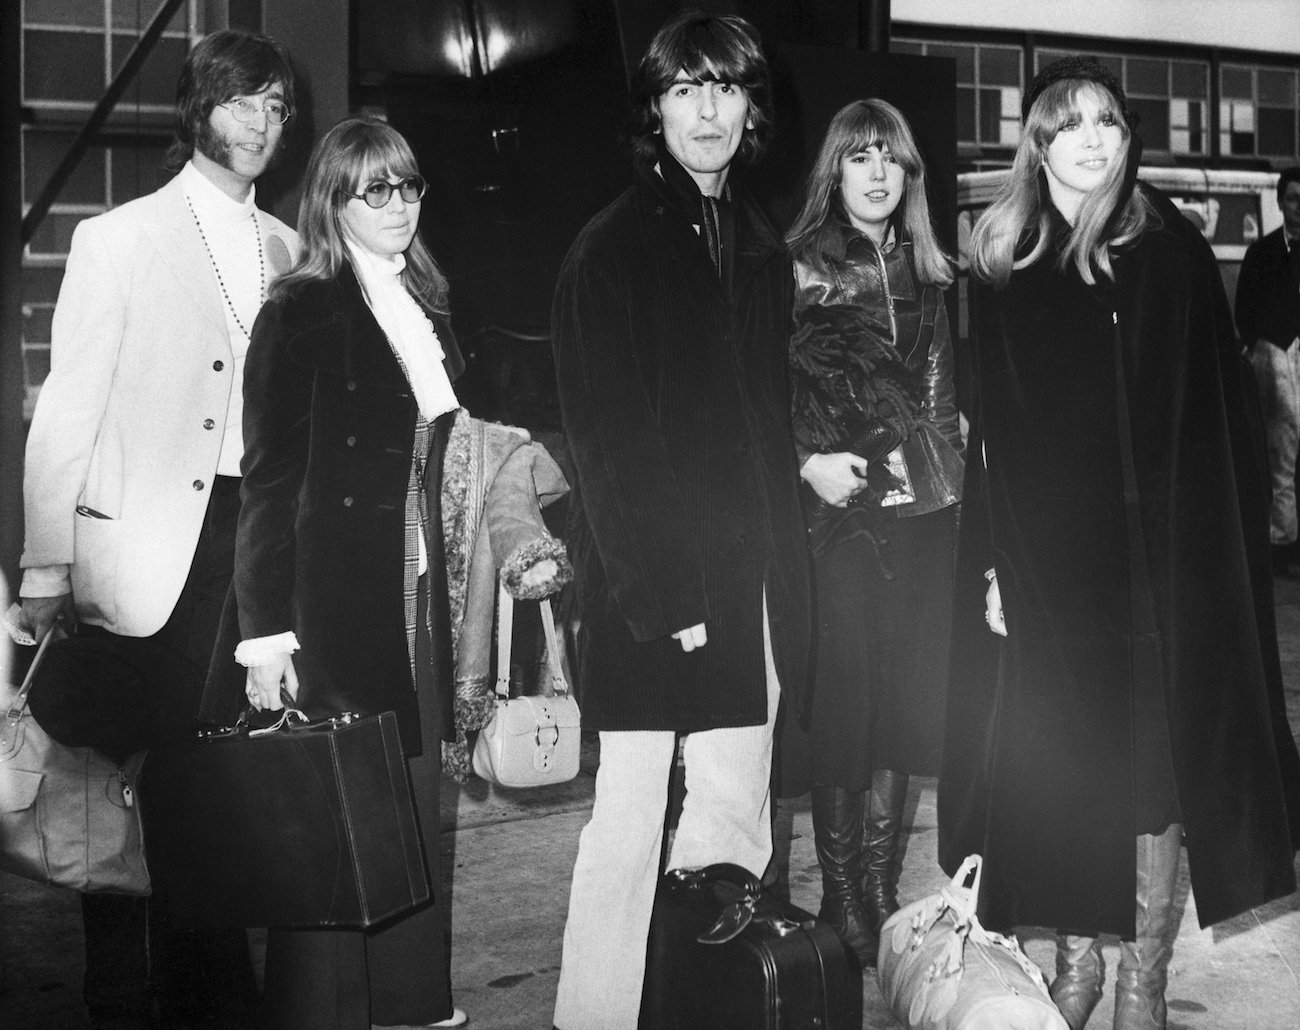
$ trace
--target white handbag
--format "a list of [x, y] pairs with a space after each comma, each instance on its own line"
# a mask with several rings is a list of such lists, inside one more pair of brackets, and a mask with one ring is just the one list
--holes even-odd
[[540, 601], [553, 696], [509, 697], [511, 640], [513, 632], [513, 599], [502, 585], [497, 593], [499, 614], [495, 713], [479, 734], [471, 760], [475, 774], [499, 786], [517, 788], [543, 786], [572, 780], [578, 772], [580, 744], [580, 712], [576, 701], [570, 694], [563, 673], [550, 599]]

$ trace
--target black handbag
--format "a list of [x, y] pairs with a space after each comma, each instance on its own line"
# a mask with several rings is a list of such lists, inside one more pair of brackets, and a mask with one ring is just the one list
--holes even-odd
[[833, 929], [817, 925], [810, 913], [763, 894], [760, 882], [744, 868], [724, 863], [697, 870], [667, 872], [658, 884], [649, 937], [638, 1030], [802, 1030], [813, 1026], [827, 1030], [859, 1030], [862, 1024], [862, 973]]
[[245, 725], [201, 733], [196, 740], [150, 751], [144, 766], [140, 790], [149, 865], [166, 884], [170, 918], [179, 927], [368, 927], [429, 900], [430, 889], [406, 767], [394, 713], [363, 717], [347, 715], [312, 723], [288, 708], [281, 722], [270, 728], [250, 729]]

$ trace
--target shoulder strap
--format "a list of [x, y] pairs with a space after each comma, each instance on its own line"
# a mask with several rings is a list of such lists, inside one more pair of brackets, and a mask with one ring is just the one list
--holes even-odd
[[[502, 700], [509, 699], [513, 626], [514, 600], [503, 584], [498, 582], [497, 671], [495, 685], [495, 696]], [[564, 675], [556, 628], [550, 600], [542, 599], [540, 604], [552, 690], [559, 695], [568, 695], [568, 686]]]

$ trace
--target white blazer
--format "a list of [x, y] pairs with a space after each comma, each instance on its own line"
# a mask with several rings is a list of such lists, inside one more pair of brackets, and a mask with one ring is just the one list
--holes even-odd
[[[22, 567], [69, 565], [78, 618], [130, 637], [155, 634], [170, 616], [189, 573], [216, 471], [232, 389], [238, 389], [223, 302], [207, 253], [177, 179], [156, 192], [77, 225], [52, 324], [51, 371], [42, 388], [27, 441], [24, 488], [26, 526]], [[272, 215], [256, 212], [270, 272], [297, 250], [296, 234]]]

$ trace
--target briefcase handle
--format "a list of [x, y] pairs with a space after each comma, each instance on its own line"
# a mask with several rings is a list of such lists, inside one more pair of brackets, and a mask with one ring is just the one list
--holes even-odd
[[253, 710], [250, 704], [245, 706], [232, 726], [212, 726], [201, 728], [196, 735], [202, 740], [220, 739], [243, 734], [253, 739], [275, 734], [308, 732], [333, 729], [350, 724], [361, 718], [360, 714], [353, 712], [345, 712], [319, 720], [313, 721], [297, 706], [295, 700], [282, 684], [280, 694], [284, 706], [277, 721], [267, 726], [252, 727], [249, 720]]

